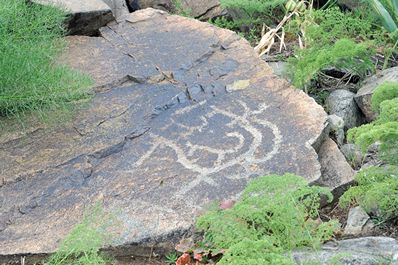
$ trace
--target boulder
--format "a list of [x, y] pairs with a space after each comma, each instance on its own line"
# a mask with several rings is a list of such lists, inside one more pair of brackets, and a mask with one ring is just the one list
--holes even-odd
[[40, 4], [56, 6], [65, 9], [69, 14], [69, 18], [67, 22], [67, 26], [70, 35], [94, 35], [98, 33], [99, 28], [105, 26], [106, 24], [114, 19], [111, 8], [101, 0], [87, 0], [83, 1], [79, 0], [31, 0], [32, 2]]
[[[316, 150], [325, 128], [327, 116], [322, 107], [304, 93], [290, 86], [288, 82], [273, 75], [271, 68], [257, 56], [248, 42], [232, 32], [195, 20], [167, 14], [161, 10], [147, 9], [128, 14], [120, 23], [113, 22], [100, 30], [101, 37], [68, 36], [69, 47], [59, 62], [91, 75], [95, 81], [95, 97], [72, 118], [55, 127], [36, 123], [23, 135], [17, 132], [0, 135], [0, 174], [2, 178], [0, 189], [0, 256], [45, 253], [55, 252], [60, 242], [81, 219], [86, 208], [99, 204], [107, 211], [112, 212], [119, 221], [119, 226], [113, 227], [118, 233], [112, 244], [113, 250], [122, 249], [124, 255], [132, 255], [139, 251], [170, 247], [194, 226], [195, 218], [209, 203], [238, 197], [249, 181], [258, 176], [272, 173], [281, 174], [288, 172], [303, 176], [311, 183], [320, 179], [321, 171]], [[226, 87], [236, 88], [227, 93]]]
[[326, 101], [326, 107], [329, 113], [330, 114], [334, 114], [340, 117], [344, 120], [345, 125], [345, 129], [348, 129], [356, 127], [362, 124], [364, 120], [363, 116], [354, 99], [355, 94], [349, 91], [340, 89], [341, 90], [336, 90], [332, 92], [329, 96]]
[[322, 176], [317, 182], [317, 184], [331, 188], [333, 193], [337, 199], [346, 189], [348, 185], [352, 183], [355, 172], [347, 162], [344, 156], [340, 151], [337, 145], [334, 141], [329, 138], [327, 138], [321, 146], [319, 153], [319, 159], [321, 166], [321, 170]]
[[398, 82], [398, 66], [391, 68], [387, 69], [365, 80], [361, 88], [360, 88], [355, 96], [355, 100], [365, 116], [367, 121], [369, 122], [373, 121], [376, 117], [376, 113], [372, 110], [371, 103], [371, 98], [375, 90], [378, 86], [386, 81], [393, 81]]
[[120, 21], [122, 17], [127, 15], [128, 13], [129, 15], [129, 10], [127, 5], [126, 0], [103, 0], [111, 9], [113, 14], [116, 19], [116, 20]]
[[336, 242], [330, 242], [324, 245], [320, 251], [308, 250], [293, 251], [292, 255], [296, 264], [311, 264], [324, 265], [331, 264], [354, 265], [390, 265], [397, 261], [398, 255], [398, 243], [395, 239], [386, 237], [365, 237], [363, 238], [349, 239]]

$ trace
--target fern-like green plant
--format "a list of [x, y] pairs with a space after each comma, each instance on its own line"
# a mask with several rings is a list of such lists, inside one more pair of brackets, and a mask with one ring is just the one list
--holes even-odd
[[320, 47], [316, 46], [307, 48], [302, 50], [297, 50], [296, 56], [289, 59], [290, 67], [291, 65], [290, 72], [294, 85], [299, 88], [304, 88], [311, 80], [316, 79], [319, 73], [324, 69], [328, 67], [335, 67], [338, 69], [347, 70], [356, 75], [364, 77], [369, 69], [373, 69], [374, 67], [370, 57], [376, 52], [366, 43], [357, 43], [350, 39], [340, 39], [333, 44]]
[[316, 248], [323, 242], [331, 238], [336, 227], [336, 221], [322, 223], [318, 218], [318, 211], [321, 195], [326, 196], [330, 201], [333, 197], [328, 189], [315, 186], [310, 187], [305, 179], [291, 174], [287, 174], [283, 176], [273, 175], [258, 178], [249, 183], [241, 198], [231, 209], [221, 210], [215, 209], [200, 217], [197, 222], [198, 229], [204, 232], [204, 238], [215, 249], [228, 249], [219, 264], [291, 264], [291, 260], [283, 256], [283, 253], [298, 247], [306, 246]]
[[390, 121], [394, 122], [398, 122], [398, 97], [395, 98], [390, 100], [386, 100], [381, 103], [380, 106], [380, 112], [377, 123], [385, 123]]
[[349, 12], [345, 13], [335, 6], [324, 10], [308, 10], [302, 17], [297, 17], [288, 24], [287, 31], [291, 34], [296, 34], [301, 31], [304, 32], [304, 41], [305, 45], [304, 49], [297, 47], [295, 55], [289, 59], [290, 69], [290, 73], [294, 85], [299, 88], [305, 88], [313, 80], [317, 80], [319, 75], [323, 69], [331, 67], [362, 77], [366, 76], [369, 71], [375, 69], [372, 60], [372, 56], [376, 53], [375, 44], [381, 42], [378, 38], [383, 32], [373, 30], [372, 20], [364, 17], [360, 14]]
[[380, 112], [380, 106], [382, 102], [386, 100], [390, 100], [396, 98], [398, 98], [398, 82], [395, 82], [387, 81], [377, 87], [373, 94], [371, 99], [372, 109], [377, 112]]
[[358, 204], [362, 207], [369, 213], [371, 213], [381, 220], [386, 220], [390, 218], [398, 216], [398, 167], [394, 166], [388, 166], [386, 167], [372, 167], [361, 170], [355, 177], [358, 185], [350, 188], [340, 199], [339, 202], [342, 207], [347, 207], [353, 204]]
[[95, 207], [86, 211], [81, 222], [74, 227], [68, 235], [62, 242], [59, 248], [55, 254], [53, 254], [45, 264], [48, 265], [101, 265], [112, 264], [112, 259], [99, 253], [101, 247], [103, 247], [111, 241], [114, 235], [111, 231], [110, 228], [117, 226], [117, 222], [113, 215], [105, 212], [98, 204]]

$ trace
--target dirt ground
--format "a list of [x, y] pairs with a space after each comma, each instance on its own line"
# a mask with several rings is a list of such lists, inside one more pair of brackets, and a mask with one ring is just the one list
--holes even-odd
[[157, 259], [151, 258], [153, 259], [145, 258], [125, 258], [123, 259], [118, 259], [117, 261], [117, 265], [167, 265], [166, 261], [161, 259]]

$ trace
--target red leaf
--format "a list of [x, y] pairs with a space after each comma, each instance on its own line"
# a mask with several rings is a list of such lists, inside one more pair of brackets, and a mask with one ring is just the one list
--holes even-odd
[[190, 265], [190, 255], [188, 253], [184, 253], [184, 254], [180, 256], [176, 262], [176, 265]]

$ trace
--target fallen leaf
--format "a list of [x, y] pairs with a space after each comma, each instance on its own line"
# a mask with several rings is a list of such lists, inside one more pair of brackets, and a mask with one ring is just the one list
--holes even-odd
[[176, 262], [176, 265], [190, 265], [190, 255], [187, 253], [185, 253], [181, 255]]

